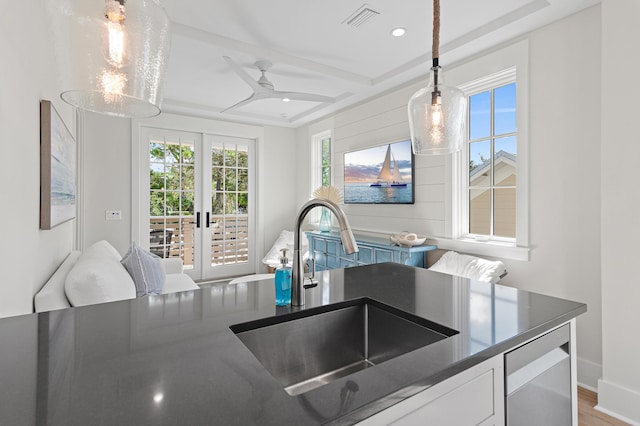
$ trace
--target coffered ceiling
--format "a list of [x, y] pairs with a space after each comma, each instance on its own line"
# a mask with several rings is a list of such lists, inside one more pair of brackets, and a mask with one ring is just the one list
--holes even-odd
[[[163, 111], [218, 119], [292, 127], [297, 127], [359, 102], [402, 84], [427, 75], [431, 59], [432, 0], [164, 0], [163, 4], [172, 22], [172, 49], [165, 84]], [[495, 45], [598, 3], [600, 0], [441, 0], [441, 63], [446, 66]], [[252, 88], [238, 76], [223, 56], [229, 56], [256, 81], [261, 74], [254, 64], [257, 60], [269, 60], [273, 65], [266, 74], [276, 90], [312, 93], [335, 98], [333, 103], [272, 99], [259, 100], [222, 113], [225, 109], [252, 95]], [[363, 7], [369, 9], [370, 19], [358, 26], [348, 23]], [[392, 37], [391, 29], [404, 27], [407, 33], [402, 37]]]

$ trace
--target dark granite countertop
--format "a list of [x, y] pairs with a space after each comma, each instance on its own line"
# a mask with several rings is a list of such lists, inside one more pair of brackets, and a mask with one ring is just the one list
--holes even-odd
[[[4, 319], [0, 321], [0, 424], [97, 425], [190, 424], [225, 425], [352, 424], [405, 398], [569, 320], [586, 311], [586, 305], [503, 286], [478, 282], [402, 265], [387, 263], [318, 273], [319, 285], [307, 291], [305, 309], [363, 297], [374, 299], [459, 331], [456, 335], [369, 368], [297, 396], [288, 395], [277, 380], [270, 375], [230, 329], [231, 325], [291, 312], [291, 307], [275, 308], [273, 282], [262, 281], [131, 300]], [[357, 390], [347, 405], [340, 398], [348, 381], [356, 384]]]

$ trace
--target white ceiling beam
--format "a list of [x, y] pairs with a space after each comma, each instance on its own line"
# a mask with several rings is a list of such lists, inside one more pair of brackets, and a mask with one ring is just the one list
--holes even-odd
[[[444, 44], [440, 48], [441, 55], [452, 51], [511, 24], [535, 13], [551, 5], [547, 0], [533, 0], [517, 9], [468, 32], [453, 40]], [[373, 86], [377, 85], [409, 69], [416, 67], [422, 67], [426, 76], [431, 66], [432, 52], [430, 51], [381, 75], [372, 79]]]
[[273, 62], [285, 63], [289, 65], [304, 69], [354, 83], [364, 86], [373, 86], [372, 80], [365, 76], [353, 73], [340, 69], [280, 52], [272, 49], [261, 47], [185, 25], [176, 22], [172, 22], [172, 32], [177, 35], [193, 39], [213, 45], [238, 51], [248, 54], [253, 55], [257, 58], [268, 59]]

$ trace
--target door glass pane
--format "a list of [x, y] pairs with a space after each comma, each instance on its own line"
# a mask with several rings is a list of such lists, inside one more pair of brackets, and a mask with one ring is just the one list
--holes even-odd
[[470, 233], [475, 234], [490, 235], [491, 227], [491, 189], [488, 188], [484, 189], [471, 189], [469, 192], [469, 209], [470, 213], [469, 218], [469, 225]]
[[497, 186], [516, 186], [516, 136], [511, 137], [501, 138], [495, 139], [494, 158], [494, 184]]
[[166, 190], [180, 190], [180, 169], [181, 169], [180, 165], [167, 165], [165, 169], [166, 171]]
[[234, 191], [237, 189], [236, 174], [236, 169], [228, 168], [225, 171], [225, 191], [230, 192], [230, 191]]
[[494, 235], [502, 237], [506, 237], [515, 238], [516, 210], [516, 192], [515, 188], [502, 188], [494, 190]]
[[488, 137], [491, 135], [491, 91], [486, 91], [473, 95], [469, 97], [469, 130], [470, 140], [473, 140]]
[[244, 168], [248, 168], [248, 148], [243, 146], [239, 146], [238, 149], [237, 155], [238, 163], [238, 167]]
[[223, 190], [224, 180], [224, 169], [220, 167], [213, 167], [212, 170], [212, 190], [215, 191], [221, 191]]
[[225, 160], [224, 165], [230, 167], [236, 167], [237, 163], [236, 162], [236, 146], [234, 145], [225, 144], [225, 150], [224, 152], [225, 156]]
[[149, 167], [150, 179], [149, 198], [150, 202], [149, 235], [149, 241], [150, 251], [163, 258], [172, 257], [182, 258], [185, 268], [192, 268], [194, 264], [193, 252], [194, 236], [194, 181], [195, 177], [193, 140], [183, 141], [179, 139], [163, 140], [154, 137], [149, 144]]
[[238, 170], [237, 174], [238, 190], [239, 191], [245, 191], [245, 193], [248, 189], [248, 170]]
[[494, 135], [499, 135], [516, 132], [516, 83], [513, 83], [494, 89]]
[[193, 164], [194, 162], [195, 156], [194, 147], [191, 145], [184, 146], [183, 144], [181, 154], [181, 162], [185, 164]]
[[224, 205], [224, 193], [222, 192], [217, 192], [213, 194], [212, 199], [212, 214], [215, 215], [223, 215], [224, 211], [223, 209]]
[[193, 166], [187, 165], [181, 165], [181, 190], [193, 190], [195, 183], [195, 170]]

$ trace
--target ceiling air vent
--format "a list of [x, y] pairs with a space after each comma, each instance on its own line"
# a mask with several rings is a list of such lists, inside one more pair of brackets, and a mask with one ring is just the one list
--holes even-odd
[[368, 22], [376, 16], [380, 15], [380, 11], [373, 9], [369, 4], [364, 4], [342, 23], [356, 28]]

